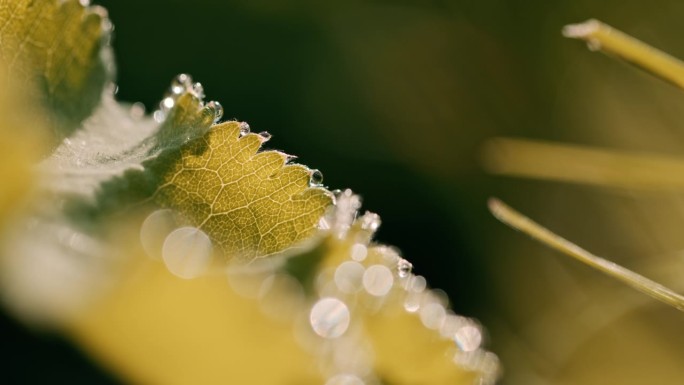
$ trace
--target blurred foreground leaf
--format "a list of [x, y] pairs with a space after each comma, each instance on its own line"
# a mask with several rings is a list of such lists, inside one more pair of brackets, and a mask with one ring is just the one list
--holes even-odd
[[0, 4], [0, 56], [7, 65], [12, 77], [33, 83], [40, 94], [38, 98], [54, 118], [54, 144], [77, 129], [81, 121], [90, 115], [98, 104], [107, 79], [112, 76], [113, 66], [110, 52], [106, 48], [111, 28], [103, 8], [99, 7], [84, 8], [77, 0], [57, 1], [3, 0]]

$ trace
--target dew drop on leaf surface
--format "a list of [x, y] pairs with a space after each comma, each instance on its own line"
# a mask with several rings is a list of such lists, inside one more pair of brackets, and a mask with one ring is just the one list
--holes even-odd
[[208, 236], [202, 231], [193, 227], [182, 227], [175, 230], [168, 235], [164, 243], [162, 251], [162, 255], [164, 262], [167, 267], [173, 274], [186, 279], [194, 278], [200, 275], [206, 271], [211, 261], [212, 253], [212, 243]]
[[352, 246], [351, 251], [351, 256], [353, 260], [358, 261], [363, 261], [366, 257], [368, 252], [366, 246], [362, 244], [358, 243]]
[[346, 304], [337, 298], [328, 297], [319, 300], [312, 308], [310, 315], [310, 323], [315, 333], [322, 337], [331, 339], [342, 336], [348, 328], [350, 321], [350, 314], [349, 309]]
[[360, 263], [352, 261], [346, 261], [339, 265], [335, 271], [334, 278], [335, 283], [339, 290], [346, 293], [354, 293], [360, 288], [363, 276], [364, 276], [364, 268]]
[[383, 265], [375, 264], [377, 265], [370, 266], [363, 275], [363, 285], [366, 291], [371, 295], [380, 297], [386, 295], [391, 290], [394, 280], [393, 274], [390, 269]]

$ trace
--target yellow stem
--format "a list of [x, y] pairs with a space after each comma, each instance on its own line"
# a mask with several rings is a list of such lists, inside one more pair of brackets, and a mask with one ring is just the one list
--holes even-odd
[[684, 191], [684, 158], [651, 154], [638, 154], [622, 151], [520, 139], [502, 138], [493, 138], [486, 143], [482, 152], [484, 167], [490, 172], [498, 174], [577, 183], [615, 188], [651, 191]]
[[676, 58], [603, 23], [592, 19], [583, 23], [568, 25], [563, 28], [563, 36], [585, 40], [590, 50], [599, 50], [619, 57], [679, 87], [684, 89], [684, 63]]
[[684, 312], [684, 297], [664, 286], [621, 266], [597, 256], [572, 243], [535, 222], [495, 198], [490, 198], [489, 203], [489, 208], [493, 215], [504, 223], [528, 235], [546, 245], [578, 260], [632, 287], [637, 290], [678, 309]]

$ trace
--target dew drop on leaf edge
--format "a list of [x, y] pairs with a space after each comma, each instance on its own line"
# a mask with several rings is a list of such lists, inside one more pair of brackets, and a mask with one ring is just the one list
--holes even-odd
[[322, 172], [316, 169], [312, 169], [311, 171], [309, 184], [312, 186], [321, 186], [323, 182], [323, 176]]
[[217, 123], [223, 117], [224, 111], [223, 106], [217, 101], [211, 101], [207, 103], [207, 107], [211, 108], [215, 111], [214, 122], [215, 123]]
[[174, 107], [175, 103], [175, 99], [170, 96], [166, 96], [160, 103], [160, 110], [165, 114], [167, 113]]
[[268, 131], [263, 131], [258, 134], [262, 139], [264, 142], [270, 140], [272, 136]]
[[408, 261], [402, 258], [397, 262], [397, 272], [399, 277], [401, 278], [405, 278], [409, 276], [412, 271], [413, 265]]
[[239, 125], [239, 131], [240, 137], [242, 137], [250, 133], [251, 131], [251, 129], [248, 123], [245, 122], [241, 122]]
[[199, 82], [197, 82], [192, 85], [192, 92], [197, 98], [202, 99], [203, 99], [205, 95], [204, 93], [204, 89], [203, 85]]
[[182, 73], [178, 75], [173, 79], [171, 83], [170, 92], [175, 95], [179, 95], [186, 91], [192, 83], [192, 79], [190, 75]]

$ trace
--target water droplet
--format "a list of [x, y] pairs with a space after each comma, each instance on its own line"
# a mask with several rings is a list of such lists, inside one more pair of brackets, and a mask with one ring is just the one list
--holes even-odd
[[322, 230], [329, 230], [330, 228], [330, 224], [327, 219], [324, 216], [320, 218], [318, 224], [318, 228]]
[[186, 74], [179, 74], [172, 80], [170, 88], [170, 92], [174, 95], [180, 95], [188, 89], [192, 83], [192, 79], [190, 75]]
[[420, 293], [424, 291], [426, 289], [427, 285], [426, 279], [422, 276], [418, 275], [413, 277], [408, 288], [409, 291], [416, 293]]
[[90, 0], [79, 0], [80, 5], [84, 7], [88, 7], [90, 4]]
[[176, 226], [176, 221], [172, 210], [166, 209], [157, 210], [147, 216], [142, 225], [140, 231], [140, 238], [143, 248], [148, 255], [153, 258], [158, 259], [162, 259], [162, 250], [166, 237], [173, 231]]
[[200, 99], [202, 99], [205, 97], [203, 85], [199, 82], [195, 82], [192, 87], [192, 91], [195, 96]]
[[405, 278], [409, 276], [412, 271], [413, 265], [409, 262], [403, 258], [399, 258], [401, 259], [397, 262], [397, 268], [398, 276], [401, 278]]
[[439, 330], [441, 336], [447, 339], [453, 340], [458, 330], [469, 322], [465, 317], [459, 316], [452, 314], [448, 314], [445, 319]]
[[159, 110], [155, 110], [153, 114], [153, 118], [157, 123], [161, 123], [165, 120], [166, 116], [166, 115], [163, 111]]
[[160, 103], [160, 110], [165, 113], [169, 111], [174, 107], [175, 103], [175, 99], [171, 97], [165, 97]]
[[482, 335], [478, 327], [471, 325], [467, 325], [462, 327], [456, 331], [454, 338], [455, 341], [460, 350], [468, 352], [474, 351], [480, 347], [482, 340]]
[[214, 123], [217, 123], [223, 116], [224, 110], [222, 105], [217, 101], [211, 101], [207, 103], [207, 107], [214, 109], [215, 113], [214, 119]]
[[377, 214], [370, 212], [366, 212], [361, 219], [361, 227], [366, 230], [374, 232], [378, 229], [381, 223], [381, 219]]
[[263, 142], [265, 142], [271, 139], [272, 135], [268, 132], [267, 131], [263, 131], [258, 134], [262, 139]]
[[489, 352], [485, 352], [484, 355], [480, 361], [479, 370], [481, 373], [480, 383], [483, 385], [492, 385], [496, 383], [499, 378], [501, 374], [501, 369], [499, 360], [497, 356], [493, 353]]
[[309, 183], [310, 186], [321, 186], [323, 181], [323, 176], [322, 172], [316, 169], [313, 169], [309, 171], [311, 171]]
[[129, 115], [134, 119], [141, 119], [145, 114], [145, 107], [143, 103], [137, 102], [132, 104], [129, 110]]
[[366, 385], [361, 379], [356, 376], [349, 374], [340, 374], [330, 378], [326, 381], [325, 385]]
[[444, 307], [440, 304], [436, 302], [430, 302], [421, 306], [419, 313], [420, 319], [424, 326], [430, 329], [439, 329], [442, 325], [446, 317], [446, 311]]
[[393, 274], [390, 269], [383, 265], [375, 264], [377, 265], [370, 266], [365, 272], [363, 276], [363, 285], [366, 291], [371, 295], [380, 297], [386, 295], [391, 290], [394, 280]]
[[420, 305], [422, 301], [422, 294], [420, 293], [408, 293], [404, 301], [404, 308], [406, 311], [410, 313], [414, 313], [418, 311], [420, 307]]
[[351, 258], [356, 261], [363, 261], [367, 256], [368, 251], [366, 246], [362, 244], [358, 243], [355, 243], [351, 248]]
[[168, 235], [163, 245], [162, 252], [162, 257], [166, 266], [175, 275], [187, 279], [194, 278], [200, 275], [206, 271], [211, 261], [212, 255], [212, 246], [211, 241], [207, 235], [199, 229], [192, 227], [183, 227], [175, 230]]
[[106, 16], [101, 19], [101, 27], [103, 31], [107, 35], [104, 35], [104, 45], [108, 46], [111, 45], [111, 38], [112, 40], [111, 32], [113, 32], [115, 28], [105, 11], [105, 15]]
[[240, 137], [242, 137], [250, 133], [251, 130], [249, 124], [245, 122], [241, 122], [239, 125], [239, 131]]
[[[459, 366], [469, 371], [480, 372], [483, 362], [485, 358], [485, 352], [481, 350], [475, 350], [467, 352], [463, 351], [457, 351], [453, 358], [453, 362]], [[481, 382], [478, 382], [478, 385], [485, 385]]]
[[312, 308], [310, 314], [310, 323], [315, 333], [324, 338], [336, 338], [341, 336], [345, 333], [349, 326], [350, 320], [350, 313], [346, 304], [337, 298], [328, 297], [319, 300]]
[[335, 271], [334, 278], [335, 283], [339, 290], [346, 293], [355, 293], [361, 286], [362, 279], [364, 275], [364, 267], [357, 262], [347, 261], [339, 265]]

